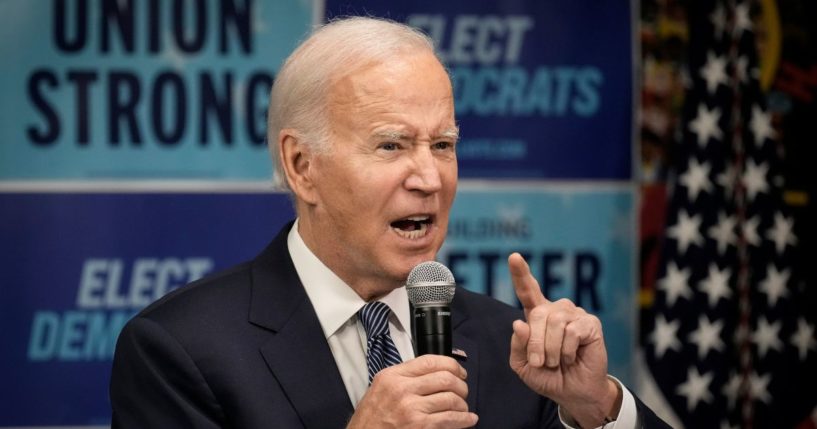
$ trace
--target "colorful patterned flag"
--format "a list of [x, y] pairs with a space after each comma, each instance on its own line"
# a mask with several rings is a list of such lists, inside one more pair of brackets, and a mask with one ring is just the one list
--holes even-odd
[[817, 340], [815, 336], [817, 308], [806, 308], [804, 300], [798, 298], [808, 286], [798, 279], [798, 270], [816, 267], [794, 267], [798, 241], [792, 216], [788, 215], [781, 196], [784, 183], [781, 148], [758, 82], [758, 61], [750, 1], [688, 2], [689, 38], [687, 87], [683, 115], [683, 135], [672, 155], [673, 174], [661, 266], [654, 296], [652, 326], [648, 326], [644, 347], [646, 360], [657, 386], [683, 425], [688, 428], [794, 428], [813, 414], [817, 400]]

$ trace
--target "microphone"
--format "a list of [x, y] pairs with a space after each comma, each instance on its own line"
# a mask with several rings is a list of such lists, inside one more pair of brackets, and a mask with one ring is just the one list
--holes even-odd
[[455, 291], [455, 279], [450, 270], [442, 264], [434, 261], [428, 261], [419, 264], [412, 269], [406, 281], [406, 288], [409, 300], [413, 306], [412, 329], [417, 356], [429, 354], [452, 356], [452, 338], [451, 315], [449, 305], [453, 298]]

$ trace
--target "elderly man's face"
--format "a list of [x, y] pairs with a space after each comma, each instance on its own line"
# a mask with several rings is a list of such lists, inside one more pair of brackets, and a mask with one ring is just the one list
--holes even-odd
[[409, 271], [417, 264], [434, 258], [445, 238], [450, 210], [456, 192], [457, 168], [455, 145], [457, 138], [452, 90], [448, 76], [436, 58], [431, 53], [412, 53], [390, 63], [365, 66], [336, 83], [329, 95], [330, 119], [333, 135], [330, 153], [314, 160], [313, 171], [318, 177], [316, 211], [319, 243], [331, 251], [328, 265], [346, 281], [375, 287], [380, 293], [386, 292], [405, 279]]

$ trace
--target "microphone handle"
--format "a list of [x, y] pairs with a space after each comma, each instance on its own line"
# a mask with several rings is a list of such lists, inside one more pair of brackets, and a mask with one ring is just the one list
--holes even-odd
[[448, 306], [432, 306], [428, 307], [414, 307], [413, 318], [416, 350], [418, 356], [429, 354], [452, 356], [452, 344], [451, 313]]

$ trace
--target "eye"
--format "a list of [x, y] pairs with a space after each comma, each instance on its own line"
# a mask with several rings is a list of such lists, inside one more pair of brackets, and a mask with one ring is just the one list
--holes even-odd
[[440, 141], [432, 144], [432, 149], [443, 151], [452, 149], [455, 145], [451, 142], [447, 141]]
[[400, 147], [398, 143], [392, 142], [386, 142], [379, 145], [379, 148], [386, 151], [395, 151], [399, 149]]

